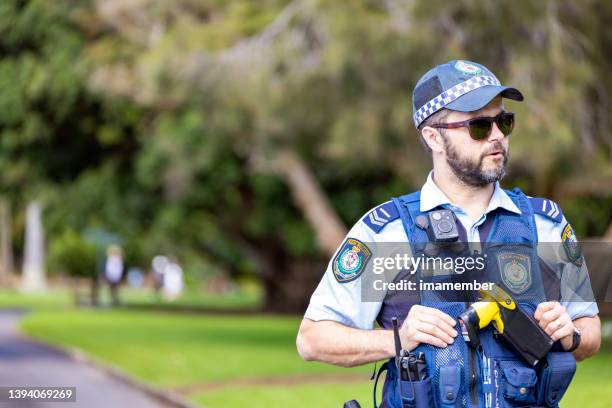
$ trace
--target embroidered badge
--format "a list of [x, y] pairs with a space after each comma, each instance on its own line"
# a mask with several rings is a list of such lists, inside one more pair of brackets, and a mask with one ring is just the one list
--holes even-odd
[[529, 256], [515, 253], [502, 253], [497, 256], [498, 264], [502, 280], [507, 288], [516, 294], [521, 294], [527, 291], [532, 286], [532, 281]]
[[359, 277], [364, 270], [367, 263], [371, 256], [371, 250], [362, 242], [353, 238], [347, 238], [338, 252], [332, 263], [333, 263], [333, 270], [336, 280], [341, 283], [349, 282], [354, 280]]
[[478, 74], [482, 72], [482, 69], [475, 65], [467, 62], [465, 61], [459, 60], [454, 64], [454, 68], [463, 73], [470, 75], [474, 75]]
[[582, 266], [583, 260], [581, 247], [578, 241], [574, 231], [569, 222], [564, 228], [561, 235], [561, 240], [566, 253], [570, 261], [577, 266]]

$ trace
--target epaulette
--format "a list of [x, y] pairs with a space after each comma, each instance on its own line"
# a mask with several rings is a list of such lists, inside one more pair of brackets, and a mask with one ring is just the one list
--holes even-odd
[[558, 223], [560, 223], [563, 219], [563, 215], [561, 210], [559, 206], [553, 201], [548, 199], [536, 197], [529, 197], [534, 213], [544, 216]]
[[395, 205], [392, 201], [388, 201], [376, 207], [364, 216], [363, 220], [375, 233], [379, 233], [387, 224], [396, 219], [400, 217], [399, 211], [397, 209]]

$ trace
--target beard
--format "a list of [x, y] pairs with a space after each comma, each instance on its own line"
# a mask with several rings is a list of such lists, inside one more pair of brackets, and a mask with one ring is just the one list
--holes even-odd
[[[475, 187], [481, 187], [500, 180], [506, 175], [506, 167], [509, 157], [509, 152], [504, 149], [501, 142], [496, 142], [485, 152], [476, 159], [461, 157], [457, 149], [447, 138], [443, 136], [445, 146], [447, 155], [446, 161], [453, 172], [461, 181], [467, 185]], [[484, 169], [484, 160], [487, 155], [495, 151], [502, 151], [504, 156], [503, 161], [492, 168]]]

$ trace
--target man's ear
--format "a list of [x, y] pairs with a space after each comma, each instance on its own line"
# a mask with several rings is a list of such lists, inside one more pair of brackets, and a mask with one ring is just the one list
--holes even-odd
[[421, 130], [421, 134], [424, 140], [432, 151], [436, 153], [440, 153], [444, 152], [444, 141], [442, 136], [438, 130], [430, 126], [426, 126]]

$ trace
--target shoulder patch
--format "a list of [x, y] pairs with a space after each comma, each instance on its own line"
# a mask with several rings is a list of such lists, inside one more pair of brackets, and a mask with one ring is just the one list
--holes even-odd
[[554, 201], [543, 198], [535, 197], [529, 197], [531, 202], [534, 213], [544, 216], [552, 220], [557, 223], [559, 223], [563, 220], [563, 216], [562, 212], [560, 208]]
[[563, 229], [561, 235], [561, 240], [566, 253], [570, 261], [580, 268], [583, 262], [582, 252], [580, 244], [571, 225], [568, 222]]
[[376, 207], [368, 213], [366, 215], [363, 220], [375, 233], [379, 233], [388, 223], [400, 217], [400, 215], [393, 201], [388, 201]]
[[365, 268], [367, 263], [371, 256], [371, 251], [364, 243], [354, 238], [347, 238], [342, 245], [334, 258], [332, 262], [334, 275], [336, 279], [339, 283], [344, 283], [352, 281], [356, 279], [361, 275]]

